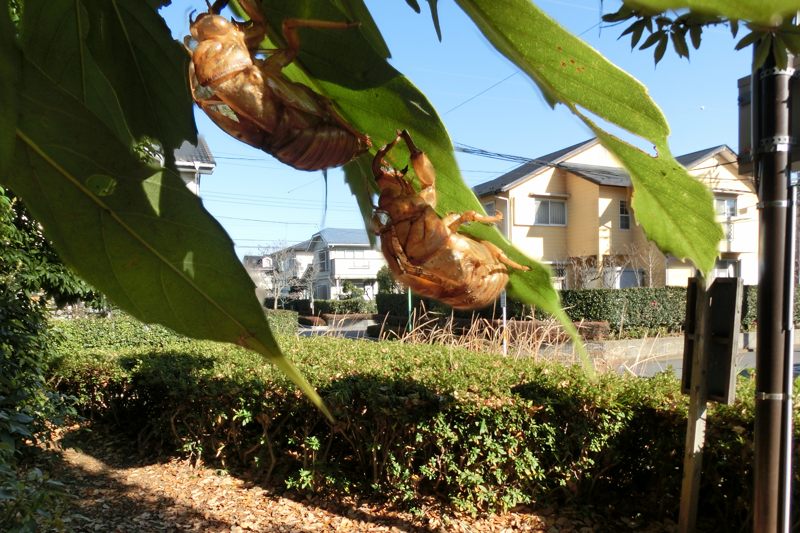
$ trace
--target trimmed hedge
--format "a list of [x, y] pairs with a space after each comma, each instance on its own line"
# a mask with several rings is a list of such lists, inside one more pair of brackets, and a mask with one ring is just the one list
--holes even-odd
[[[306, 299], [298, 300], [279, 301], [279, 306], [282, 305], [283, 309], [292, 310], [304, 316], [328, 314], [372, 314], [377, 312], [376, 304], [374, 300], [365, 300], [362, 298], [352, 298], [340, 300], [314, 300], [314, 312], [311, 311], [311, 301]], [[263, 305], [268, 309], [272, 309], [273, 298], [266, 298]]]
[[296, 311], [284, 310], [274, 310], [268, 309], [266, 312], [268, 322], [273, 333], [281, 335], [293, 335], [297, 334], [298, 326], [298, 314]]
[[[616, 334], [623, 332], [627, 335], [662, 331], [677, 332], [683, 329], [686, 301], [686, 289], [682, 287], [665, 287], [661, 288], [597, 289], [560, 290], [562, 304], [572, 321], [607, 322]], [[401, 317], [409, 317], [407, 294], [378, 294], [376, 298], [378, 313]], [[741, 322], [742, 332], [755, 330], [757, 307], [757, 286], [744, 286]], [[413, 295], [413, 307], [419, 316], [423, 309], [449, 315], [451, 311], [449, 307], [429, 299], [423, 299]], [[468, 317], [474, 315], [489, 319], [498, 318], [501, 312], [498, 305], [475, 311], [455, 311], [455, 317]], [[531, 309], [509, 298], [507, 310], [508, 318], [524, 319], [530, 316]], [[795, 316], [800, 318], [800, 287], [795, 287]], [[535, 317], [542, 318], [536, 309]]]
[[[157, 324], [146, 324], [134, 319], [124, 312], [115, 312], [112, 316], [106, 317], [58, 318], [51, 321], [53, 331], [59, 339], [61, 353], [82, 351], [87, 349], [104, 348], [118, 349], [125, 348], [161, 348], [168, 345], [172, 346], [191, 341], [187, 337], [180, 335], [168, 328]], [[297, 333], [298, 314], [292, 311], [278, 310], [266, 310], [267, 318], [273, 332], [283, 335], [293, 335]]]
[[[433, 497], [469, 513], [503, 510], [527, 503], [558, 502], [590, 503], [617, 516], [659, 520], [677, 518], [687, 403], [671, 373], [644, 380], [608, 374], [591, 381], [576, 367], [536, 364], [529, 360], [488, 356], [438, 346], [357, 342], [325, 337], [287, 338], [281, 343], [285, 352], [317, 388], [339, 421], [333, 429], [278, 371], [255, 354], [231, 346], [205, 342], [184, 343], [155, 350], [144, 344], [134, 349], [103, 349], [66, 353], [52, 373], [64, 391], [78, 396], [86, 413], [124, 420], [119, 429], [135, 433], [144, 453], [173, 452], [263, 479], [272, 478], [299, 492], [336, 491], [386, 498], [415, 509]], [[741, 379], [737, 403], [731, 407], [713, 406], [709, 412], [700, 513], [701, 530], [737, 530], [751, 521], [752, 480], [753, 382]], [[800, 488], [800, 472], [795, 472], [794, 488]]]

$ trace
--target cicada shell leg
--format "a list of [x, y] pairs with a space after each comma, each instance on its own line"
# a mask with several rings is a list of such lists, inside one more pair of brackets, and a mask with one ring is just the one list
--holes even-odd
[[451, 231], [455, 232], [463, 224], [470, 222], [479, 222], [491, 224], [502, 221], [503, 217], [501, 213], [493, 216], [484, 215], [471, 210], [460, 214], [452, 214], [445, 217], [444, 222]]
[[488, 249], [495, 259], [509, 267], [523, 271], [527, 271], [531, 269], [529, 267], [518, 263], [512, 260], [498, 247], [494, 244], [488, 241], [478, 241]]

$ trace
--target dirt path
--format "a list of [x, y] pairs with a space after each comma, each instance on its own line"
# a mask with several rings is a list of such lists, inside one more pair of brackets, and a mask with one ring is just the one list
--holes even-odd
[[674, 524], [658, 524], [641, 528], [631, 523], [604, 524], [598, 517], [576, 512], [544, 510], [538, 513], [514, 512], [482, 519], [448, 517], [429, 509], [421, 516], [393, 511], [384, 506], [350, 500], [326, 501], [314, 499], [297, 500], [207, 467], [195, 467], [181, 460], [149, 462], [139, 459], [129, 443], [115, 439], [100, 429], [92, 432], [75, 428], [61, 439], [61, 451], [54, 465], [54, 475], [65, 484], [73, 502], [65, 517], [66, 530], [80, 532], [152, 532], [171, 531], [232, 532], [256, 531], [261, 532], [401, 532], [410, 531], [499, 532], [522, 531], [541, 532], [642, 531], [657, 532], [674, 530]]

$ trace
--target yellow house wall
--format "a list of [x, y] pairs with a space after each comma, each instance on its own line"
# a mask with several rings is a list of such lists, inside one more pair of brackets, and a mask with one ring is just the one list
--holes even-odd
[[553, 196], [553, 199], [566, 199], [567, 190], [564, 172], [553, 169], [548, 169], [509, 191], [509, 198], [512, 206], [511, 223], [509, 228], [511, 241], [524, 252], [535, 259], [547, 262], [561, 260], [566, 257], [566, 240], [567, 228], [571, 220], [571, 212], [567, 204], [567, 226], [540, 226], [534, 225], [534, 204], [536, 195], [543, 196]]
[[[522, 182], [511, 190], [498, 196], [480, 199], [484, 203], [494, 201], [495, 210], [504, 214], [504, 221], [497, 225], [516, 246], [535, 259], [548, 262], [563, 261], [574, 256], [613, 255], [631, 254], [630, 265], [647, 270], [654, 286], [669, 285], [684, 285], [693, 272], [692, 266], [665, 257], [648, 242], [633, 213], [630, 230], [619, 229], [619, 200], [627, 199], [630, 207], [630, 190], [618, 187], [603, 187], [559, 169], [546, 169], [539, 174]], [[739, 178], [735, 164], [725, 157], [719, 155], [696, 164], [690, 173], [707, 185], [717, 194], [737, 194], [737, 216], [733, 218], [734, 237], [732, 241], [723, 240], [719, 251], [736, 253], [741, 265], [741, 273], [746, 284], [757, 284], [758, 215], [756, 208], [757, 198], [748, 178]], [[567, 204], [567, 226], [539, 226], [533, 225], [535, 196], [550, 196], [554, 199], [564, 199]], [[620, 163], [598, 143], [570, 158], [568, 162], [618, 167]]]
[[[619, 205], [620, 200], [628, 201], [630, 206], [629, 189], [621, 187], [600, 186], [597, 207], [598, 211], [599, 253], [603, 255], [619, 255], [628, 253], [634, 241], [632, 228], [627, 230], [620, 228]], [[631, 228], [635, 225], [631, 219]]]
[[597, 256], [599, 251], [598, 228], [597, 206], [598, 204], [599, 186], [589, 181], [570, 173], [566, 173], [566, 183], [570, 196], [568, 200], [568, 213], [573, 214], [569, 217], [566, 233], [567, 237], [566, 256], [573, 257]]
[[[718, 221], [722, 223], [726, 236], [719, 245], [719, 251], [735, 253], [740, 263], [740, 274], [745, 284], [758, 284], [758, 242], [759, 234], [757, 198], [752, 179], [745, 176], [738, 176], [737, 167], [718, 155], [694, 165], [696, 170], [690, 170], [690, 174], [695, 176], [710, 188], [715, 196], [723, 196], [735, 194], [737, 198], [737, 214], [728, 221], [725, 217], [718, 217]], [[730, 223], [732, 228], [732, 238], [728, 240], [726, 224]]]

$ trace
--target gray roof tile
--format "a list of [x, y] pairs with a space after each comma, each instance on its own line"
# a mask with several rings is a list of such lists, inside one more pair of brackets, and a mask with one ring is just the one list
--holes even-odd
[[361, 228], [357, 229], [331, 228], [326, 228], [321, 230], [318, 234], [327, 244], [332, 246], [337, 245], [353, 245], [370, 247], [369, 237], [365, 229]]
[[198, 141], [196, 146], [192, 144], [188, 141], [184, 141], [179, 148], [174, 151], [175, 162], [178, 166], [185, 165], [193, 166], [194, 162], [207, 165], [215, 165], [216, 163], [210, 150], [205, 140], [202, 136], [198, 136]]

